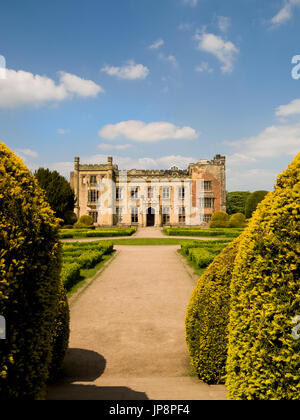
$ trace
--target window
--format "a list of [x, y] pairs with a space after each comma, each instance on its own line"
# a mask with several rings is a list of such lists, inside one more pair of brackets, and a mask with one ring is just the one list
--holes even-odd
[[130, 195], [131, 193], [131, 198], [132, 200], [137, 199], [138, 199], [138, 187], [133, 187], [135, 188], [131, 188]]
[[148, 187], [148, 199], [153, 199], [154, 193], [154, 188], [152, 187]]
[[117, 207], [117, 222], [119, 223], [123, 223], [123, 208]]
[[93, 190], [89, 190], [88, 193], [88, 202], [92, 203], [96, 202], [99, 198], [99, 191]]
[[162, 189], [162, 193], [163, 199], [170, 199], [170, 188], [168, 187], [163, 187]]
[[200, 204], [201, 208], [214, 208], [214, 203], [215, 199], [213, 198], [209, 198], [205, 197], [207, 198], [201, 198], [200, 200]]
[[170, 224], [170, 207], [163, 207], [162, 211], [163, 215], [163, 225], [167, 225]]
[[90, 184], [96, 184], [97, 182], [97, 177], [95, 175], [91, 175], [93, 176], [90, 176]]
[[93, 222], [96, 223], [98, 222], [98, 212], [89, 212], [89, 215], [93, 218]]
[[123, 188], [116, 188], [116, 200], [122, 200], [123, 198]]
[[184, 187], [180, 187], [179, 190], [179, 199], [184, 199], [185, 197], [185, 189]]
[[212, 215], [211, 214], [208, 214], [204, 215], [204, 221], [205, 223], [209, 223], [211, 219]]
[[139, 208], [135, 207], [131, 209], [131, 223], [138, 223], [138, 209]]
[[183, 207], [182, 206], [179, 210], [179, 223], [181, 224], [185, 224], [186, 217], [185, 216], [185, 208]]
[[212, 191], [212, 181], [204, 181], [204, 191]]

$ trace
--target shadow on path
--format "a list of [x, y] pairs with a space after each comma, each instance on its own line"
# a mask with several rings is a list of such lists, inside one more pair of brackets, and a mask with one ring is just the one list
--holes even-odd
[[[106, 361], [103, 356], [93, 351], [72, 348], [68, 350], [63, 369], [63, 377], [55, 384], [48, 387], [47, 396], [47, 400], [148, 400], [147, 395], [142, 392], [138, 392], [126, 387], [117, 386], [111, 387], [91, 385], [90, 383], [96, 380], [104, 373], [106, 365]], [[88, 384], [74, 384], [74, 382], [88, 382]]]

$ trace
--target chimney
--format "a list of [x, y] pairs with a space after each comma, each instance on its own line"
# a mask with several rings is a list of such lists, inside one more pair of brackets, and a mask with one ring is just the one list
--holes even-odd
[[109, 156], [108, 159], [108, 165], [111, 166], [112, 166], [113, 162], [113, 157]]

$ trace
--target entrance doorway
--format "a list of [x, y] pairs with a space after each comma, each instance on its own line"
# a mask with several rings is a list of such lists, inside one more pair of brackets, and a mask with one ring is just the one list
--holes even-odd
[[148, 207], [147, 214], [147, 227], [152, 226], [156, 225], [155, 224], [155, 211], [151, 206], [149, 209]]

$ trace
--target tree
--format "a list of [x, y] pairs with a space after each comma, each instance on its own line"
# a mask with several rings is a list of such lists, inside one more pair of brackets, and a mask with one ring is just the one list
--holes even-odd
[[296, 325], [296, 319], [300, 312], [300, 249], [299, 245], [300, 231], [300, 152], [290, 166], [278, 177], [275, 191], [269, 194], [259, 206], [242, 236], [234, 266], [231, 284], [231, 291], [229, 333], [229, 347], [227, 365], [227, 386], [229, 399], [236, 400], [294, 400], [299, 400], [300, 340], [293, 336], [293, 329]]
[[46, 390], [46, 382], [50, 370], [53, 375], [59, 370], [66, 350], [68, 339], [68, 305], [64, 289], [60, 278], [62, 253], [59, 238], [59, 225], [37, 181], [19, 157], [14, 154], [0, 141], [0, 309], [0, 313], [7, 321], [7, 339], [0, 344], [0, 400], [28, 400], [45, 398]]
[[265, 197], [268, 193], [268, 191], [257, 191], [253, 193], [248, 196], [245, 207], [245, 214], [247, 218], [251, 218], [259, 203], [264, 200]]
[[75, 196], [73, 190], [72, 190], [68, 181], [56, 171], [50, 171], [49, 169], [39, 168], [34, 174], [37, 179], [40, 186], [45, 192], [47, 200], [53, 210], [58, 218], [63, 219], [65, 223], [72, 224], [72, 218], [74, 209], [75, 201]]
[[226, 204], [227, 208], [227, 213], [230, 215], [238, 213], [242, 213], [245, 214], [245, 207], [247, 199], [251, 194], [249, 191], [238, 191], [234, 192], [227, 192], [227, 200]]

